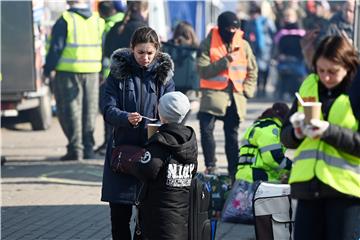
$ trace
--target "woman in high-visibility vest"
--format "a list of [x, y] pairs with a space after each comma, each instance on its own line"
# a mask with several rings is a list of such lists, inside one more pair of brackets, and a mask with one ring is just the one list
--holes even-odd
[[300, 86], [299, 93], [303, 101], [321, 102], [321, 108], [320, 119], [311, 119], [309, 123], [305, 124], [302, 105], [295, 100], [287, 119], [284, 123], [281, 133], [281, 141], [287, 148], [295, 148], [294, 160], [289, 180], [292, 197], [298, 199], [295, 224], [295, 239], [360, 239], [360, 131], [359, 122], [353, 114], [348, 94], [348, 90], [359, 64], [359, 59], [355, 50], [344, 37], [337, 36], [325, 37], [316, 50], [313, 60], [314, 73], [309, 75]]

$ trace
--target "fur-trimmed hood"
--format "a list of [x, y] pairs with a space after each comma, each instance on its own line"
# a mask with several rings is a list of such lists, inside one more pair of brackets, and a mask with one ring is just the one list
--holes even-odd
[[[115, 51], [114, 52], [111, 57], [111, 63], [110, 65], [111, 75], [121, 80], [125, 80], [130, 78], [132, 72], [134, 72], [134, 67], [141, 68], [136, 62], [133, 56], [131, 49], [127, 48], [122, 48]], [[174, 64], [170, 56], [166, 53], [159, 52], [153, 61], [148, 68], [147, 71], [155, 72], [155, 77], [164, 85], [173, 77], [174, 73]]]

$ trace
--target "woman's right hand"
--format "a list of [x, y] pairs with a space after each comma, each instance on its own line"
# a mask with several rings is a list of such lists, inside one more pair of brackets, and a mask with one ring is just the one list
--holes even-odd
[[133, 125], [134, 127], [138, 126], [138, 125], [142, 120], [142, 118], [140, 114], [136, 112], [132, 112], [134, 113], [128, 113], [128, 119], [129, 123]]

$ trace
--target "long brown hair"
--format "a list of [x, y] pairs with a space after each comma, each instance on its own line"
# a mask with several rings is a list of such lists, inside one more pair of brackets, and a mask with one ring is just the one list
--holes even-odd
[[313, 57], [312, 65], [315, 72], [317, 73], [316, 63], [321, 57], [340, 65], [347, 70], [347, 74], [343, 80], [348, 82], [351, 81], [356, 73], [358, 66], [360, 62], [358, 55], [355, 49], [349, 42], [346, 38], [339, 36], [328, 36], [321, 41]]
[[191, 24], [185, 21], [180, 21], [176, 26], [173, 33], [173, 39], [175, 43], [175, 44], [182, 45], [188, 45], [193, 47], [197, 47], [199, 46], [199, 42], [194, 30]]
[[125, 27], [128, 22], [134, 14], [140, 14], [140, 12], [141, 12], [148, 9], [148, 2], [146, 1], [127, 1], [127, 10], [124, 17], [122, 24], [120, 25], [118, 30], [119, 34], [123, 33]]

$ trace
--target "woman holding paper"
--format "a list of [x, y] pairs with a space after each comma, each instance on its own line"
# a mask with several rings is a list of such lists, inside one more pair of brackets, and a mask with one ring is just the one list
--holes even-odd
[[295, 223], [295, 239], [360, 239], [360, 226], [359, 222], [360, 210], [360, 131], [359, 122], [355, 117], [351, 108], [348, 93], [348, 89], [355, 74], [359, 63], [359, 59], [353, 47], [344, 38], [337, 36], [332, 36], [324, 39], [317, 49], [313, 58], [314, 73], [309, 75], [300, 86], [299, 93], [304, 102], [321, 102], [321, 111], [319, 119], [311, 119], [309, 124], [305, 123], [304, 107], [296, 100], [295, 100], [281, 131], [281, 141], [288, 148], [296, 149], [294, 156], [294, 162], [290, 176], [291, 191], [292, 197], [298, 199], [298, 204]]

